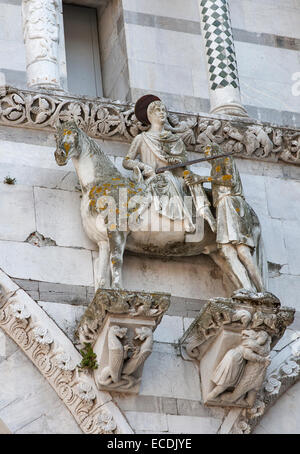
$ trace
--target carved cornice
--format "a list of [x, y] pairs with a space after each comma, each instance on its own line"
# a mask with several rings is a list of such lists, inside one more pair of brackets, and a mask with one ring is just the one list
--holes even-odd
[[99, 391], [95, 388], [93, 380], [89, 373], [80, 372], [77, 367], [82, 358], [71, 342], [28, 294], [17, 286], [7, 275], [0, 270], [0, 326], [7, 335], [11, 337], [38, 369], [65, 404], [85, 434], [101, 434], [134, 433], [117, 406], [113, 403], [109, 393]]
[[[74, 119], [89, 136], [100, 139], [124, 141], [128, 143], [140, 132], [147, 129], [134, 117], [133, 104], [123, 104], [102, 98], [93, 99], [72, 97], [44, 90], [37, 92], [17, 89], [10, 87], [0, 87], [0, 124], [4, 125], [37, 129], [53, 130], [57, 124]], [[216, 143], [220, 145], [225, 152], [235, 152], [237, 157], [275, 162], [282, 161], [300, 165], [300, 130], [275, 126], [265, 123], [260, 123], [247, 118], [199, 114], [189, 114], [174, 112], [170, 112], [168, 118], [169, 123], [166, 128], [181, 135], [187, 147], [191, 151], [202, 152], [204, 145]]]

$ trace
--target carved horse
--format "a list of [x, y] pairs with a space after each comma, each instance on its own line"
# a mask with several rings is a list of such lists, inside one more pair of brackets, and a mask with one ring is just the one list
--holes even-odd
[[[99, 246], [99, 256], [97, 260], [95, 278], [95, 288], [122, 288], [122, 275], [123, 255], [125, 249], [133, 253], [157, 257], [195, 256], [201, 254], [208, 254], [230, 277], [232, 273], [228, 264], [218, 252], [214, 234], [205, 220], [202, 234], [197, 236], [193, 239], [191, 233], [187, 242], [183, 220], [173, 221], [163, 217], [154, 209], [153, 202], [149, 201], [149, 195], [145, 186], [126, 177], [116, 168], [109, 157], [104, 154], [99, 145], [77, 126], [75, 122], [71, 121], [57, 127], [55, 159], [58, 165], [63, 166], [72, 158], [82, 189], [81, 214], [84, 229], [89, 238]], [[117, 201], [121, 189], [129, 197], [128, 210], [132, 209], [132, 215], [137, 222], [133, 223], [133, 228], [128, 221], [125, 229], [120, 227], [117, 222], [106, 222], [111, 212], [119, 213], [123, 207], [110, 206], [109, 201]], [[257, 232], [257, 246], [260, 240], [260, 233], [259, 222], [256, 216]], [[168, 224], [163, 228], [157, 228], [163, 222]]]

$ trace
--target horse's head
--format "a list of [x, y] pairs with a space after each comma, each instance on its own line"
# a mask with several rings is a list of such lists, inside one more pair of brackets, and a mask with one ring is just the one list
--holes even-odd
[[79, 143], [79, 138], [80, 130], [74, 121], [70, 121], [58, 126], [57, 126], [55, 135], [57, 147], [55, 153], [55, 159], [58, 165], [62, 166], [66, 165], [69, 159], [74, 157], [78, 157], [80, 152], [78, 145]]

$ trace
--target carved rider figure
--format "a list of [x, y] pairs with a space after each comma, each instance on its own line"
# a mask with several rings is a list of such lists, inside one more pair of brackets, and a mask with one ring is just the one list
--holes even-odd
[[[257, 216], [245, 199], [240, 175], [232, 157], [222, 157], [209, 161], [211, 165], [211, 174], [208, 178], [196, 175], [188, 175], [185, 179], [190, 186], [198, 183], [211, 182], [212, 186], [213, 203], [216, 208], [217, 222], [217, 236], [216, 241], [221, 254], [231, 271], [230, 276], [236, 287], [242, 287], [248, 290], [256, 290], [260, 292], [264, 290], [264, 285], [262, 276], [263, 272], [253, 259], [254, 252], [259, 255], [261, 251], [255, 249], [256, 242], [255, 235], [260, 234], [260, 225]], [[209, 157], [221, 155], [221, 148], [217, 145], [207, 146], [205, 154]], [[262, 268], [262, 261], [257, 260]]]
[[195, 200], [198, 195], [202, 202], [201, 205], [203, 209], [200, 215], [204, 217], [209, 223], [213, 231], [215, 230], [215, 221], [209, 209], [210, 203], [201, 184], [191, 190], [185, 183], [183, 176], [184, 168], [168, 171], [158, 175], [154, 172], [157, 168], [172, 164], [183, 163], [187, 161], [187, 154], [185, 145], [182, 140], [180, 135], [167, 130], [165, 126], [167, 119], [167, 112], [165, 107], [158, 97], [151, 95], [145, 95], [136, 102], [135, 109], [135, 114], [137, 118], [141, 123], [150, 125], [150, 129], [136, 136], [132, 143], [128, 153], [123, 162], [123, 166], [127, 169], [133, 170], [135, 177], [138, 181], [144, 180], [152, 194], [155, 208], [160, 214], [172, 220], [185, 220], [185, 231], [192, 232], [196, 229], [192, 218], [192, 209], [186, 204], [184, 204], [184, 197], [192, 195]]

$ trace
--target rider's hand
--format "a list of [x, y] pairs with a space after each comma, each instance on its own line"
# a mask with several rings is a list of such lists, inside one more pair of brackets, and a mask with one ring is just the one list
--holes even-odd
[[184, 176], [184, 180], [187, 185], [194, 185], [202, 182], [201, 179], [202, 178], [198, 176], [193, 174], [189, 174], [189, 175]]
[[143, 176], [148, 177], [155, 175], [155, 171], [154, 170], [151, 166], [145, 165], [143, 171], [142, 170]]
[[182, 162], [181, 159], [174, 157], [168, 157], [167, 159], [168, 163], [172, 165], [173, 164], [180, 164]]

